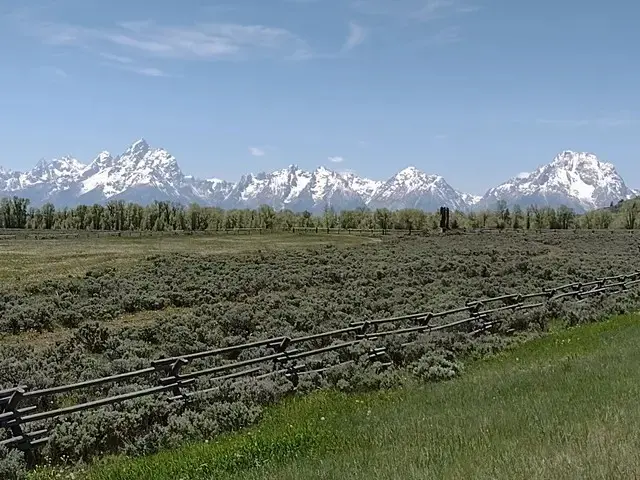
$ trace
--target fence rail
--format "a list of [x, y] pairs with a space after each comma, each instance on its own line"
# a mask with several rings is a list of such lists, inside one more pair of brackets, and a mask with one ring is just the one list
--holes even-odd
[[[226, 228], [199, 230], [152, 231], [148, 230], [84, 230], [62, 229], [0, 229], [0, 240], [35, 239], [33, 240], [64, 239], [108, 238], [114, 237], [135, 238], [143, 238], [183, 236], [193, 236], [197, 237], [208, 236], [250, 235], [269, 235], [286, 233], [301, 235], [323, 234], [338, 235], [368, 236], [409, 235], [433, 234], [441, 231], [437, 229], [427, 228], [419, 229], [343, 228], [309, 227], [297, 227], [258, 228], [260, 227]], [[450, 230], [450, 232], [462, 234], [518, 233], [522, 234], [527, 232], [560, 234], [564, 233], [585, 232], [593, 233], [607, 231], [613, 233], [623, 233], [632, 234], [637, 230], [616, 228], [604, 229], [573, 228], [567, 229], [514, 229], [510, 228], [500, 229], [496, 227], [464, 228]]]
[[[24, 385], [0, 390], [0, 427], [9, 430], [9, 438], [0, 441], [0, 445], [27, 451], [50, 440], [49, 431], [41, 422], [78, 412], [95, 409], [150, 395], [168, 394], [171, 400], [178, 401], [213, 391], [216, 387], [193, 390], [197, 378], [208, 377], [211, 381], [220, 382], [245, 377], [257, 380], [281, 374], [296, 384], [301, 375], [324, 372], [331, 368], [356, 362], [355, 358], [310, 370], [307, 364], [297, 362], [307, 358], [354, 347], [365, 341], [373, 342], [383, 337], [416, 333], [423, 334], [466, 326], [468, 334], [475, 335], [489, 331], [503, 322], [499, 319], [491, 318], [495, 313], [523, 311], [543, 307], [550, 302], [571, 298], [581, 302], [594, 295], [623, 293], [640, 284], [640, 271], [632, 273], [599, 278], [589, 282], [576, 282], [525, 294], [517, 293], [467, 301], [464, 306], [439, 312], [425, 312], [354, 322], [344, 328], [296, 337], [283, 336], [152, 361], [150, 367], [130, 372], [50, 388], [30, 390]], [[44, 398], [69, 392], [157, 374], [157, 386], [53, 409], [40, 409]], [[192, 366], [194, 360], [223, 356], [263, 348], [255, 357], [229, 361], [220, 365], [183, 372], [183, 368]], [[367, 347], [365, 359], [383, 369], [392, 364], [385, 347]], [[331, 340], [339, 342], [315, 348], [301, 349], [292, 347], [320, 340]], [[452, 320], [447, 323], [435, 324], [435, 320], [453, 316], [465, 313], [465, 318]], [[397, 322], [415, 322], [410, 326], [397, 326]], [[417, 340], [402, 343], [406, 347]], [[533, 299], [543, 299], [532, 303], [526, 302]], [[379, 328], [391, 324], [387, 330]], [[344, 338], [349, 335], [354, 336], [351, 340]], [[27, 425], [32, 428], [25, 432]]]

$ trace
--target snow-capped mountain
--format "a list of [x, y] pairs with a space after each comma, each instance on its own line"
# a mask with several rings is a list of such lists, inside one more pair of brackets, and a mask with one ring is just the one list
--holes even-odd
[[320, 211], [327, 206], [332, 206], [337, 210], [352, 209], [365, 206], [369, 198], [371, 189], [374, 182], [351, 175], [345, 175], [320, 167], [311, 172], [304, 171], [294, 164], [286, 168], [270, 173], [262, 173], [245, 175], [233, 187], [225, 199], [218, 203], [226, 208], [236, 208], [240, 206], [248, 208], [256, 208], [261, 205], [266, 204], [278, 209], [289, 209], [295, 211]]
[[372, 208], [388, 208], [393, 210], [410, 208], [433, 211], [442, 206], [448, 206], [453, 209], [466, 210], [470, 207], [469, 199], [473, 198], [453, 189], [440, 175], [428, 175], [413, 167], [408, 167], [399, 172], [376, 189], [368, 205]]
[[499, 200], [505, 200], [508, 205], [547, 205], [554, 206], [565, 205], [579, 212], [607, 206], [612, 202], [635, 197], [637, 192], [629, 188], [616, 170], [613, 164], [600, 161], [593, 153], [583, 153], [566, 150], [557, 155], [551, 163], [541, 166], [531, 173], [521, 174], [498, 186], [489, 190], [477, 204], [481, 207], [492, 207]]
[[184, 203], [194, 202], [228, 209], [237, 208], [256, 208], [264, 204], [282, 210], [321, 212], [327, 205], [340, 210], [371, 206], [394, 209], [406, 207], [432, 209], [445, 205], [455, 208], [468, 209], [473, 198], [456, 191], [439, 176], [424, 174], [411, 166], [385, 182], [359, 177], [352, 173], [340, 173], [321, 166], [310, 172], [293, 165], [270, 173], [246, 174], [236, 184], [215, 178], [202, 180], [183, 174], [175, 158], [164, 149], [152, 149], [143, 138], [131, 145], [123, 154], [115, 157], [103, 150], [90, 164], [85, 165], [70, 157], [49, 161], [40, 161], [33, 170], [23, 173], [0, 170], [0, 196], [16, 195], [30, 198], [33, 206], [49, 202], [63, 206], [82, 204], [102, 203], [108, 200], [125, 200], [146, 204], [158, 199]]
[[510, 205], [517, 203], [524, 207], [530, 204], [557, 206], [563, 204], [580, 211], [607, 206], [612, 202], [636, 196], [639, 192], [629, 189], [610, 163], [601, 162], [592, 154], [564, 151], [551, 163], [540, 167], [533, 173], [522, 174], [478, 197], [454, 189], [440, 175], [429, 175], [413, 167], [405, 168], [386, 181], [378, 181], [360, 177], [351, 172], [336, 172], [321, 166], [312, 171], [305, 171], [294, 165], [269, 173], [246, 174], [235, 183], [215, 178], [199, 179], [182, 173], [175, 157], [163, 149], [150, 147], [144, 139], [140, 139], [115, 158], [105, 150], [86, 166], [70, 155], [49, 161], [41, 160], [33, 169], [25, 173], [6, 170], [0, 167], [0, 196], [17, 196], [29, 198], [34, 206], [49, 202], [59, 206], [100, 203], [110, 200], [123, 200], [146, 204], [158, 199], [186, 204], [192, 202], [229, 209], [238, 208], [256, 208], [265, 203], [279, 210], [320, 212], [328, 205], [338, 211], [363, 207], [396, 209], [411, 208], [434, 211], [443, 206], [466, 211], [477, 208], [491, 208], [502, 198]]

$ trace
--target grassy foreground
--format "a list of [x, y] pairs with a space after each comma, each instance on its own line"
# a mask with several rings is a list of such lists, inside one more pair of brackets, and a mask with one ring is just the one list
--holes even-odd
[[[360, 395], [346, 395], [334, 392], [321, 392], [288, 401], [270, 411], [260, 425], [243, 433], [222, 437], [211, 443], [195, 445], [143, 458], [110, 457], [82, 471], [75, 470], [74, 477], [101, 480], [147, 479], [152, 480], [207, 480], [217, 478], [252, 479], [366, 479], [489, 478], [529, 479], [640, 478], [640, 405], [637, 400], [640, 394], [640, 316], [624, 316], [601, 323], [557, 331], [496, 356], [470, 365], [460, 378], [448, 382], [426, 385], [409, 385], [404, 389]], [[55, 478], [56, 472], [45, 470], [33, 474], [34, 479]]]
[[249, 252], [258, 250], [269, 251], [283, 249], [311, 247], [330, 244], [335, 245], [356, 245], [380, 240], [356, 235], [328, 235], [324, 234], [302, 235], [282, 233], [259, 235], [236, 235], [230, 234], [191, 236], [182, 235], [147, 237], [96, 237], [37, 239], [0, 239], [0, 281], [12, 285], [21, 285], [46, 279], [70, 276], [83, 276], [88, 270], [104, 267], [125, 267], [150, 255], [174, 253], [228, 254]]

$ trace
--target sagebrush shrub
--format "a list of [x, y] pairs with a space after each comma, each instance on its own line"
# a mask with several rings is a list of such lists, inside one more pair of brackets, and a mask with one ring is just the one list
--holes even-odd
[[[436, 312], [461, 307], [465, 301], [514, 293], [530, 293], [566, 283], [628, 272], [636, 266], [634, 239], [607, 236], [607, 252], [603, 254], [601, 237], [576, 234], [549, 241], [544, 235], [444, 236], [397, 238], [350, 248], [335, 247], [223, 256], [178, 254], [151, 256], [125, 270], [94, 269], [82, 277], [47, 280], [20, 289], [0, 284], [0, 333], [61, 329], [61, 341], [18, 345], [0, 343], [0, 389], [25, 383], [29, 389], [50, 387], [149, 367], [152, 359], [187, 354], [281, 335], [300, 336], [343, 328], [351, 322], [422, 312]], [[399, 386], [408, 372], [426, 381], [449, 379], [460, 373], [463, 360], [493, 354], [518, 339], [544, 330], [552, 319], [573, 323], [597, 320], [607, 315], [639, 310], [640, 287], [614, 297], [588, 297], [580, 304], [571, 299], [554, 302], [536, 310], [493, 314], [488, 320], [503, 320], [485, 334], [469, 335], [478, 322], [446, 331], [420, 332], [369, 340], [351, 348], [302, 359], [308, 370], [335, 365], [324, 372], [300, 374], [297, 386], [280, 374], [258, 382], [250, 379], [221, 382], [207, 378], [198, 379], [193, 389], [213, 388], [211, 392], [173, 403], [164, 394], [41, 423], [52, 428], [53, 439], [42, 451], [52, 459], [87, 460], [102, 453], [142, 454], [193, 440], [205, 439], [258, 421], [265, 407], [292, 393], [299, 395], [320, 388], [334, 388], [348, 392]], [[100, 386], [41, 399], [38, 406], [49, 409], [158, 385], [158, 376], [153, 374], [118, 384]], [[225, 356], [196, 360], [183, 370], [220, 366], [221, 361], [244, 360], [273, 352], [264, 347]], [[295, 346], [303, 350], [354, 339], [351, 333], [336, 339], [322, 339]], [[373, 326], [367, 333], [375, 337], [376, 329], [395, 329], [418, 325], [418, 319]], [[386, 347], [386, 355], [370, 363], [367, 352], [374, 347]], [[431, 320], [433, 326], [466, 317], [462, 314]], [[141, 324], [133, 314], [147, 312]], [[504, 334], [515, 328], [516, 338]], [[9, 462], [22, 461], [12, 453]], [[76, 329], [65, 337], [64, 328]]]

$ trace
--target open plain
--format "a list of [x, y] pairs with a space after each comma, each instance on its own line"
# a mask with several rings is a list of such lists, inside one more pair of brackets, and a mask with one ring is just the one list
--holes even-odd
[[[2, 241], [0, 304], [0, 389], [23, 385], [29, 390], [53, 387], [148, 367], [153, 360], [284, 335], [294, 337], [348, 327], [353, 322], [408, 314], [456, 309], [468, 301], [516, 293], [527, 294], [560, 285], [637, 272], [640, 238], [629, 231], [566, 231], [556, 233], [514, 232], [391, 237], [309, 236], [194, 237], [25, 240]], [[552, 302], [532, 311], [496, 313], [502, 326], [475, 336], [466, 331], [415, 332], [371, 341], [373, 347], [385, 347], [391, 360], [385, 369], [359, 363], [341, 367], [342, 361], [362, 355], [357, 346], [342, 353], [329, 352], [309, 360], [308, 368], [338, 365], [325, 373], [305, 376], [294, 386], [285, 376], [232, 380], [217, 384], [214, 378], [197, 378], [193, 390], [208, 389], [210, 393], [177, 403], [165, 395], [149, 396], [41, 422], [52, 433], [48, 442], [37, 449], [37, 463], [86, 462], [108, 454], [143, 455], [213, 438], [259, 422], [267, 408], [294, 393], [302, 394], [324, 387], [347, 393], [394, 389], [406, 384], [407, 376], [427, 381], [458, 377], [468, 361], [494, 354], [515, 343], [544, 334], [550, 325], [576, 325], [639, 309], [638, 289], [632, 288], [617, 295], [599, 295], [576, 301]], [[37, 408], [57, 408], [155, 386], [159, 379], [152, 376], [41, 398]], [[226, 358], [199, 359], [200, 367], [211, 368], [230, 360], [248, 360], [267, 351], [263, 349]], [[321, 348], [334, 340], [316, 340], [308, 347]], [[392, 324], [398, 328], [413, 325], [405, 319]], [[4, 462], [22, 462], [12, 454]]]

